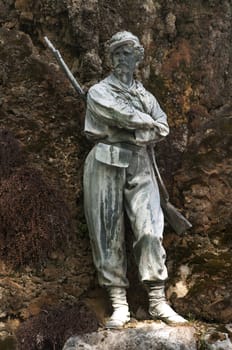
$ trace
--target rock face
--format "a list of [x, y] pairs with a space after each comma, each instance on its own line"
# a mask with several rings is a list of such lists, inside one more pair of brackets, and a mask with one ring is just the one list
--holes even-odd
[[[137, 0], [133, 1], [107, 0], [62, 0], [58, 1], [38, 0], [0, 0], [0, 127], [11, 131], [24, 146], [33, 167], [38, 168], [63, 191], [63, 195], [70, 208], [74, 227], [70, 246], [64, 244], [64, 253], [54, 250], [38, 271], [29, 264], [13, 271], [5, 261], [0, 261], [1, 319], [14, 318], [25, 319], [40, 312], [44, 304], [55, 305], [60, 302], [73, 302], [97, 285], [92, 262], [91, 251], [82, 206], [82, 170], [84, 160], [91, 146], [82, 135], [85, 106], [75, 93], [54, 60], [43, 39], [46, 34], [61, 52], [66, 62], [85, 89], [109, 73], [110, 65], [105, 43], [117, 30], [130, 30], [141, 39], [147, 56], [137, 72], [138, 77], [157, 98], [168, 115], [171, 129], [170, 135], [166, 141], [157, 146], [157, 159], [173, 203], [182, 210], [194, 226], [187, 236], [178, 237], [167, 226], [165, 237], [169, 275], [167, 294], [176, 310], [186, 316], [225, 323], [232, 322], [232, 290], [231, 267], [232, 262], [231, 209], [232, 204], [231, 183], [232, 49], [231, 45], [232, 33], [232, 5], [230, 0], [191, 1]], [[129, 258], [129, 276], [133, 287], [128, 291], [133, 313], [138, 316], [141, 305], [143, 315], [146, 310], [145, 294], [137, 279], [132, 254]]]
[[87, 350], [91, 349], [96, 350], [106, 350], [110, 349], [115, 350], [124, 350], [129, 349], [146, 350], [150, 349], [155, 350], [163, 349], [168, 350], [196, 350], [197, 348], [196, 339], [194, 335], [194, 328], [188, 327], [169, 327], [163, 324], [143, 324], [132, 329], [127, 329], [115, 331], [106, 330], [98, 332], [70, 338], [64, 346], [63, 350], [78, 350], [80, 349]]

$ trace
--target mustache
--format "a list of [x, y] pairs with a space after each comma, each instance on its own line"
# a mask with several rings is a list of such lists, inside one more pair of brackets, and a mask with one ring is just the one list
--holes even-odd
[[130, 66], [127, 64], [120, 63], [113, 67], [114, 70], [119, 72], [123, 71], [127, 71], [126, 72], [130, 70]]
[[130, 70], [128, 66], [120, 65], [122, 66], [117, 65], [117, 67], [114, 67], [113, 70], [115, 72], [118, 74], [128, 74], [126, 73], [130, 72]]

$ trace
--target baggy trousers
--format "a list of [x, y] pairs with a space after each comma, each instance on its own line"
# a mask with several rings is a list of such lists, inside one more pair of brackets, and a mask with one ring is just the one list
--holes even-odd
[[128, 280], [126, 276], [127, 266], [127, 262], [125, 249], [124, 210], [125, 210], [129, 218], [134, 236], [133, 250], [138, 269], [140, 280], [144, 282], [164, 282], [167, 278], [167, 270], [165, 264], [166, 255], [162, 244], [164, 221], [162, 210], [160, 204], [159, 190], [146, 148], [142, 147], [132, 151], [132, 155], [129, 163], [127, 167], [122, 167], [106, 164], [96, 159], [96, 145], [87, 157], [84, 170], [84, 200], [85, 214], [91, 242], [94, 263], [97, 270], [99, 283], [101, 286], [110, 287], [128, 287]]

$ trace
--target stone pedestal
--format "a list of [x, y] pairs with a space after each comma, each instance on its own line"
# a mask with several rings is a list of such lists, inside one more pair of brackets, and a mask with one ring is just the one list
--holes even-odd
[[119, 330], [102, 330], [89, 334], [72, 337], [68, 340], [64, 346], [63, 350], [110, 350], [127, 350], [131, 349], [142, 350], [158, 350], [162, 349], [169, 350], [197, 350], [197, 347], [194, 328], [189, 326], [178, 326], [174, 327], [168, 326], [162, 322], [158, 323], [157, 322], [147, 323], [142, 322], [137, 324], [135, 328], [126, 328]]

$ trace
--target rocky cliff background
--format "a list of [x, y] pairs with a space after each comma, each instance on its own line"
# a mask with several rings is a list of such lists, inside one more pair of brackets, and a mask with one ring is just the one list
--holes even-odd
[[[61, 71], [44, 41], [45, 34], [60, 51], [67, 64], [86, 91], [94, 83], [106, 76], [110, 69], [106, 41], [118, 30], [129, 30], [139, 37], [145, 49], [145, 58], [136, 75], [156, 97], [168, 115], [171, 132], [167, 140], [157, 146], [158, 163], [173, 202], [191, 222], [193, 227], [186, 236], [178, 237], [167, 225], [165, 237], [165, 245], [168, 255], [169, 280], [167, 286], [167, 294], [177, 311], [189, 318], [225, 324], [232, 322], [232, 280], [231, 276], [232, 254], [231, 216], [232, 198], [231, 194], [232, 38], [232, 5], [230, 0], [184, 1], [148, 0], [144, 1], [96, 0], [0, 0], [0, 165], [3, 170], [8, 158], [9, 172], [0, 172], [1, 259], [0, 264], [0, 331], [2, 336], [14, 332], [22, 322], [42, 313], [47, 307], [53, 308], [74, 305], [81, 299], [85, 299], [101, 321], [107, 311], [104, 292], [98, 291], [82, 204], [82, 172], [84, 159], [91, 147], [82, 134], [85, 106]], [[142, 317], [146, 311], [145, 292], [135, 276], [135, 269], [132, 255], [129, 261], [129, 275], [134, 288], [128, 292], [134, 316]], [[51, 225], [49, 230], [41, 229], [46, 220], [46, 209], [56, 222], [67, 222], [66, 227]], [[27, 209], [31, 202], [41, 205], [41, 210]], [[12, 164], [11, 158], [20, 159], [22, 154], [26, 161]], [[57, 204], [57, 212], [52, 212], [52, 202]], [[36, 215], [40, 215], [42, 222], [38, 221]], [[49, 198], [45, 194], [52, 193]], [[39, 198], [33, 201], [29, 198]]]

